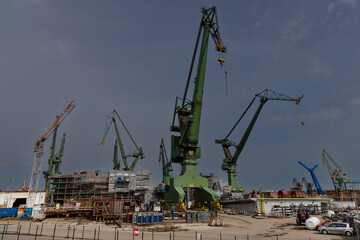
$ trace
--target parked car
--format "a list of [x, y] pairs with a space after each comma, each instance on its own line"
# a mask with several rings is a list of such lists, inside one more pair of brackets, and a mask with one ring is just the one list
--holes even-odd
[[323, 234], [329, 234], [327, 233], [334, 234], [344, 234], [347, 236], [352, 236], [354, 232], [354, 228], [350, 226], [350, 224], [349, 223], [339, 222], [332, 222], [322, 226], [320, 226], [318, 230]]

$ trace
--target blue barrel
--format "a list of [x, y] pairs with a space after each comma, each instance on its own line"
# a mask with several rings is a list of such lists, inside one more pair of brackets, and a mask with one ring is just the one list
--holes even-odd
[[137, 217], [137, 224], [141, 224], [142, 222], [142, 218], [141, 214], [138, 214]]
[[149, 224], [153, 223], [153, 214], [152, 213], [148, 213], [147, 216], [147, 223], [151, 223]]
[[158, 213], [154, 213], [153, 219], [153, 223], [158, 223], [159, 221], [159, 214]]
[[161, 223], [163, 222], [163, 215], [161, 212], [158, 217], [158, 222]]
[[142, 223], [144, 224], [145, 223], [146, 225], [147, 221], [147, 216], [144, 214], [142, 217]]

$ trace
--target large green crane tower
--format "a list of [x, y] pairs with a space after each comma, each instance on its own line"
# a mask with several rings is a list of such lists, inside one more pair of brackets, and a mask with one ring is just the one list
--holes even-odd
[[[184, 188], [195, 188], [194, 196], [196, 201], [201, 202], [213, 202], [217, 201], [216, 194], [209, 188], [207, 179], [200, 176], [197, 170], [197, 159], [201, 157], [200, 148], [198, 145], [201, 113], [203, 97], [205, 74], [208, 45], [209, 36], [211, 36], [216, 46], [216, 52], [225, 53], [226, 49], [222, 42], [220, 35], [216, 7], [212, 7], [207, 9], [202, 8], [202, 17], [193, 54], [184, 94], [182, 99], [177, 96], [175, 106], [172, 123], [170, 130], [179, 134], [181, 136], [171, 135], [171, 162], [181, 164], [181, 175], [171, 178], [169, 188], [165, 195], [166, 202], [183, 202], [185, 195]], [[198, 64], [193, 93], [193, 97], [191, 101], [187, 99], [187, 93], [198, 48], [201, 37], [201, 43]], [[225, 60], [219, 56], [219, 61], [221, 66]], [[178, 120], [178, 126], [175, 126], [175, 120], [176, 116]], [[180, 100], [181, 104], [177, 101]]]
[[[295, 99], [279, 93], [267, 89], [257, 94], [256, 94], [244, 112], [230, 131], [224, 139], [216, 140], [215, 139], [215, 143], [222, 145], [223, 151], [225, 155], [225, 159], [223, 159], [223, 163], [221, 168], [228, 173], [228, 182], [231, 188], [231, 192], [243, 192], [243, 188], [239, 187], [236, 183], [236, 179], [237, 161], [246, 143], [256, 121], [265, 103], [269, 100], [293, 101], [297, 104], [299, 104], [302, 97]], [[228, 139], [231, 134], [236, 127], [245, 115], [251, 106], [254, 102], [256, 98], [260, 98], [260, 104], [244, 134], [239, 144], [233, 142]], [[229, 147], [235, 147], [236, 150], [233, 156], [230, 151]]]

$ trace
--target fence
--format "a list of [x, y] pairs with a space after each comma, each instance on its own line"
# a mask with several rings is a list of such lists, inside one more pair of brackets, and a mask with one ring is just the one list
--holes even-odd
[[[266, 234], [262, 234], [260, 233], [255, 235], [241, 234], [235, 235], [225, 231], [227, 229], [220, 229], [224, 232], [212, 233], [206, 232], [206, 230], [197, 232], [191, 231], [179, 231], [157, 232], [153, 230], [147, 231], [140, 231], [138, 236], [134, 236], [134, 232], [127, 228], [126, 232], [123, 228], [95, 225], [76, 225], [57, 223], [59, 224], [48, 224], [31, 222], [21, 223], [20, 222], [16, 224], [0, 224], [0, 239], [3, 240], [52, 240], [74, 239], [97, 240], [148, 240], [258, 240], [262, 239], [273, 240], [317, 240], [324, 239], [322, 235], [314, 232], [314, 237], [291, 237], [286, 235]], [[347, 239], [344, 235], [343, 239]]]

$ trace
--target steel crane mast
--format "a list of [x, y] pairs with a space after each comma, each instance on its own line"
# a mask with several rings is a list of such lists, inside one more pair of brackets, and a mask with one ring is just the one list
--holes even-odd
[[166, 185], [169, 185], [171, 177], [170, 172], [173, 171], [171, 163], [168, 159], [165, 147], [163, 138], [162, 137], [160, 145], [159, 158], [159, 162], [161, 162], [162, 166], [163, 179], [163, 183]]
[[[123, 171], [124, 170], [128, 170], [133, 171], [139, 158], [143, 159], [145, 156], [141, 147], [138, 147], [133, 138], [126, 127], [124, 123], [121, 119], [119, 115], [116, 110], [113, 110], [113, 112], [107, 116], [103, 138], [99, 145], [104, 145], [106, 137], [108, 133], [111, 126], [112, 125], [114, 125], [115, 133], [116, 131], [117, 141], [119, 145], [121, 155], [124, 165]], [[117, 126], [116, 119], [118, 119], [122, 125], [124, 129], [134, 145], [136, 149], [131, 153], [126, 155], [120, 135], [120, 133]], [[114, 156], [113, 161], [114, 159], [113, 168], [115, 170], [120, 170], [120, 164], [117, 159], [116, 157]], [[130, 166], [128, 164], [128, 160], [126, 160], [130, 157], [131, 157], [135, 158]], [[115, 151], [117, 152], [117, 147], [116, 150], [114, 148], [114, 154], [115, 156]]]
[[[243, 188], [238, 186], [236, 182], [236, 175], [238, 164], [237, 166], [237, 161], [247, 141], [261, 111], [264, 105], [268, 100], [291, 101], [296, 102], [294, 103], [299, 104], [303, 96], [296, 98], [292, 98], [282, 94], [273, 91], [266, 88], [265, 90], [255, 95], [255, 96], [250, 103], [244, 112], [227, 135], [224, 139], [215, 140], [215, 143], [223, 145], [222, 146], [225, 157], [222, 164], [221, 168], [228, 173], [228, 182], [231, 188], [231, 192], [243, 192]], [[256, 99], [256, 98], [260, 98], [260, 104], [244, 134], [239, 144], [236, 143], [228, 139], [231, 134], [245, 115]], [[230, 147], [235, 147], [236, 149], [233, 156], [230, 150]]]
[[[170, 128], [172, 132], [180, 133], [181, 136], [171, 135], [171, 162], [181, 164], [182, 168], [180, 176], [171, 178], [168, 192], [166, 192], [165, 197], [166, 201], [171, 202], [183, 202], [185, 195], [184, 188], [193, 188], [196, 190], [195, 195], [195, 200], [201, 202], [213, 202], [217, 201], [216, 194], [209, 188], [207, 179], [199, 175], [196, 167], [198, 163], [197, 160], [200, 156], [200, 148], [198, 145], [200, 125], [204, 86], [205, 75], [209, 35], [213, 40], [217, 50], [221, 54], [227, 51], [221, 40], [218, 23], [216, 7], [207, 8], [209, 9], [202, 8], [202, 16], [189, 71], [184, 94], [182, 99], [178, 97], [176, 98], [175, 107], [172, 124]], [[198, 64], [192, 100], [187, 100], [187, 94], [196, 56], [198, 52], [198, 46], [201, 41], [199, 53]], [[222, 65], [226, 59], [219, 57], [218, 61]], [[179, 126], [175, 126], [175, 120], [177, 116]], [[178, 105], [178, 100], [182, 103]]]
[[29, 194], [30, 196], [28, 206], [32, 206], [33, 204], [34, 196], [32, 196], [32, 192], [36, 192], [38, 189], [39, 182], [43, 163], [44, 147], [44, 143], [47, 139], [60, 125], [63, 121], [73, 109], [74, 109], [76, 105], [74, 100], [72, 100], [54, 122], [46, 132], [38, 139], [34, 148], [35, 157], [34, 160], [32, 172], [29, 185]]
[[310, 172], [314, 185], [317, 191], [318, 195], [325, 195], [325, 194], [322, 188], [321, 187], [319, 182], [314, 172], [315, 170], [318, 166], [319, 165], [316, 165], [312, 168], [310, 168], [300, 161], [297, 162], [307, 170]]
[[64, 133], [63, 132], [63, 137], [61, 143], [60, 150], [59, 148], [59, 153], [55, 156], [54, 163], [54, 171], [53, 176], [57, 176], [61, 175], [60, 168], [62, 160], [64, 154], [64, 150], [66, 134]]
[[53, 171], [55, 156], [55, 150], [57, 131], [58, 130], [57, 127], [54, 131], [52, 143], [50, 149], [50, 154], [48, 162], [48, 170], [43, 172], [45, 180], [45, 191], [48, 192], [50, 185], [50, 179]]

